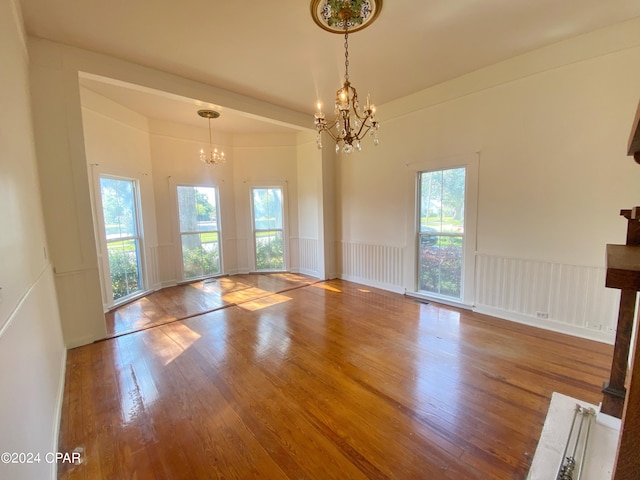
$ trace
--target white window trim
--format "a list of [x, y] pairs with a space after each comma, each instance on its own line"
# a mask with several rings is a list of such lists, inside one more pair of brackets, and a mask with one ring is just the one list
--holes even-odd
[[[411, 221], [407, 222], [407, 243], [404, 250], [403, 281], [406, 293], [410, 295], [456, 306], [468, 308], [474, 306], [475, 298], [475, 261], [477, 246], [478, 188], [479, 180], [479, 153], [471, 153], [462, 155], [438, 158], [421, 162], [406, 164], [407, 172], [408, 191], [411, 196], [407, 195], [407, 211], [412, 213]], [[462, 295], [459, 303], [452, 298], [418, 292], [417, 269], [418, 216], [420, 211], [418, 196], [419, 192], [418, 177], [420, 172], [426, 172], [450, 169], [458, 167], [466, 167], [465, 198], [464, 249]]]
[[[94, 222], [94, 230], [96, 242], [96, 249], [103, 305], [103, 311], [106, 312], [114, 308], [128, 303], [149, 293], [148, 286], [149, 282], [147, 272], [145, 238], [141, 200], [141, 191], [140, 178], [127, 172], [121, 172], [116, 169], [104, 169], [99, 165], [92, 165], [93, 179], [90, 190]], [[136, 226], [138, 233], [139, 244], [141, 289], [135, 293], [114, 301], [113, 296], [107, 247], [106, 233], [105, 231], [100, 178], [109, 178], [134, 182], [135, 188], [134, 198], [136, 213]]]
[[[216, 277], [225, 275], [225, 269], [223, 245], [223, 230], [222, 209], [220, 203], [220, 186], [216, 183], [209, 183], [181, 181], [170, 178], [169, 183], [172, 209], [171, 216], [174, 258], [174, 266], [177, 278], [175, 283], [179, 284], [195, 282], [208, 278]], [[183, 267], [182, 248], [182, 232], [180, 231], [179, 210], [177, 191], [178, 186], [209, 188], [216, 188], [218, 238], [219, 248], [220, 273], [213, 276], [206, 276], [195, 278], [185, 279]]]
[[[248, 231], [251, 237], [247, 243], [248, 253], [249, 268], [251, 272], [267, 273], [270, 272], [285, 272], [290, 270], [289, 252], [290, 250], [289, 233], [289, 224], [288, 219], [289, 215], [288, 208], [288, 197], [287, 182], [252, 183], [247, 183], [248, 191], [247, 193], [249, 201], [249, 219]], [[284, 259], [284, 266], [283, 270], [262, 270], [258, 271], [256, 265], [256, 252], [254, 223], [253, 200], [253, 189], [268, 189], [270, 188], [278, 188], [282, 190], [283, 220]]]

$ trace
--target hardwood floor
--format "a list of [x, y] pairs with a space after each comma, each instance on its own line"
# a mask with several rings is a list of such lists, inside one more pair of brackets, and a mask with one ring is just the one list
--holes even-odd
[[105, 315], [108, 336], [112, 337], [153, 327], [235, 305], [246, 301], [264, 297], [274, 293], [285, 291], [314, 283], [318, 280], [304, 275], [287, 273], [275, 273], [271, 274], [248, 274], [220, 277], [163, 289], [109, 312]]
[[[83, 446], [83, 464], [60, 465], [59, 478], [64, 479], [359, 479], [525, 479], [553, 390], [596, 404], [601, 401], [600, 385], [608, 376], [613, 347], [545, 331], [445, 306], [419, 303], [403, 296], [343, 281], [311, 282], [296, 281], [283, 288], [285, 278], [255, 278], [230, 277], [215, 288], [223, 291], [228, 280], [244, 284], [242, 300], [211, 312], [149, 328], [69, 351], [59, 448], [62, 453]], [[196, 304], [210, 309], [221, 293], [203, 288], [180, 287], [147, 303], [146, 317], [155, 319], [196, 313]], [[154, 318], [153, 302], [163, 307]]]

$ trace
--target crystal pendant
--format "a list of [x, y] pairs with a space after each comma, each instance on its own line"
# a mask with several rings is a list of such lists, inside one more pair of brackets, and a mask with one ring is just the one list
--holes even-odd
[[359, 152], [362, 150], [361, 146], [360, 141], [356, 141], [354, 145], [356, 151]]
[[346, 143], [343, 145], [342, 152], [344, 154], [350, 155], [353, 151], [353, 146], [350, 144]]
[[318, 149], [322, 149], [322, 147], [323, 147], [320, 133], [319, 132], [316, 139], [317, 147]]

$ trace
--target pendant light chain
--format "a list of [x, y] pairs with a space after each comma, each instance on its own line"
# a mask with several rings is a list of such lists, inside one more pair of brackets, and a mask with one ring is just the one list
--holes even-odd
[[349, 62], [348, 41], [348, 27], [345, 27], [345, 40], [344, 44], [345, 52], [345, 81], [347, 81], [348, 83], [349, 77], [349, 70], [348, 72]]

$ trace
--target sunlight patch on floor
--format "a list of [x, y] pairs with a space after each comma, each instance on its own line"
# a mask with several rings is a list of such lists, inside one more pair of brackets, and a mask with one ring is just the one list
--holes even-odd
[[171, 339], [164, 343], [164, 347], [158, 353], [163, 357], [163, 365], [165, 366], [171, 363], [185, 351], [193, 345], [197, 340], [201, 338], [201, 335], [193, 330], [183, 323], [176, 323], [173, 327]]
[[291, 300], [291, 298], [283, 295], [277, 294], [274, 294], [239, 304], [238, 307], [246, 310], [253, 311], [259, 310], [264, 308], [285, 302]]
[[333, 292], [341, 293], [343, 292], [339, 289], [334, 287], [323, 283], [319, 283], [315, 284], [311, 284], [312, 287], [326, 290]]

